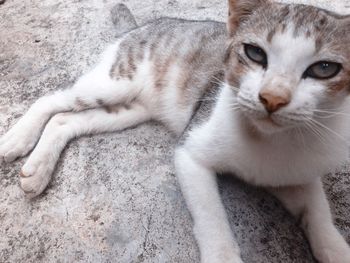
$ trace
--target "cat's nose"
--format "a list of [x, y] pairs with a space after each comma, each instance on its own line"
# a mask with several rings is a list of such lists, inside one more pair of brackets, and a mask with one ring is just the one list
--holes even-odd
[[286, 96], [276, 95], [272, 93], [268, 92], [260, 92], [259, 95], [259, 99], [260, 101], [264, 106], [267, 112], [270, 113], [270, 114], [275, 112], [281, 108], [289, 104], [290, 100], [290, 96]]

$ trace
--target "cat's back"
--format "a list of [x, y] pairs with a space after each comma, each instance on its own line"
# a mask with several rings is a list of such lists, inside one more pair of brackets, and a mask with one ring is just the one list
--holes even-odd
[[[145, 47], [145, 50], [152, 52], [165, 54], [167, 52], [179, 55], [186, 53], [193, 49], [199, 48], [203, 49], [208, 48], [212, 53], [214, 47], [224, 47], [226, 36], [226, 28], [225, 24], [220, 22], [207, 20], [205, 21], [198, 21], [164, 17], [150, 22], [131, 31], [125, 34], [122, 46], [140, 48]], [[224, 52], [222, 49], [218, 50], [218, 54]]]
[[114, 60], [108, 74], [112, 80], [128, 82], [131, 88], [139, 90], [139, 99], [153, 114], [153, 118], [161, 121], [166, 124], [176, 133], [181, 132], [192, 114], [198, 101], [208, 89], [217, 86], [217, 83], [222, 81], [226, 41], [226, 29], [225, 24], [213, 21], [196, 21], [168, 18], [161, 18], [124, 34], [118, 41], [118, 45], [112, 56]]
[[[117, 51], [116, 62], [111, 72], [111, 77], [117, 78], [126, 75], [118, 69], [123, 68], [127, 71], [135, 71], [137, 64], [146, 59], [154, 64], [156, 71], [160, 71], [160, 67], [164, 70], [172, 64], [178, 63], [186, 72], [199, 73], [205, 69], [209, 72], [214, 68], [222, 68], [224, 63], [222, 63], [225, 50], [226, 28], [224, 23], [213, 21], [198, 21], [170, 18], [160, 18], [137, 28], [123, 35]], [[131, 74], [128, 74], [129, 79]]]

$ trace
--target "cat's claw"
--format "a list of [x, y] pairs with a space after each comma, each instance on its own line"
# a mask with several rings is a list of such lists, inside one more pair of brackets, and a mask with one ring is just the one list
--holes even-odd
[[42, 193], [50, 181], [51, 175], [54, 169], [54, 166], [49, 165], [48, 162], [42, 161], [36, 161], [38, 162], [28, 160], [22, 168], [20, 175], [20, 184], [22, 189], [28, 198], [32, 198], [37, 196]]

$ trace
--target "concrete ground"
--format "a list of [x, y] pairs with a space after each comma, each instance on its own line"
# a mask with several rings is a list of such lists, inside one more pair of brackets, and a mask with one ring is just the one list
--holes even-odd
[[[72, 141], [63, 153], [52, 182], [46, 192], [36, 200], [26, 200], [18, 185], [18, 172], [25, 159], [0, 167], [0, 262], [179, 262], [183, 263], [198, 262], [199, 254], [191, 231], [192, 223], [175, 177], [172, 161], [173, 145], [177, 140], [162, 127], [153, 123], [149, 123], [123, 132], [82, 138]], [[122, 28], [115, 28], [108, 14], [117, 1], [109, 0], [71, 0], [67, 1], [45, 0], [8, 0], [0, 6], [0, 135], [9, 129], [37, 98], [52, 91], [69, 86], [98, 59], [98, 55]], [[288, 263], [314, 262], [307, 243], [297, 224], [278, 202], [262, 190], [254, 188], [231, 178], [220, 178], [219, 182], [224, 202], [228, 212], [232, 228], [240, 245], [245, 263], [283, 262]], [[139, 24], [164, 15], [194, 19], [214, 19], [224, 21], [227, 12], [225, 0], [204, 1], [170, 0], [165, 1], [147, 0], [143, 1], [125, 0], [125, 4], [131, 9]], [[350, 179], [349, 174], [350, 166], [344, 165], [339, 171], [326, 177], [325, 181], [336, 224], [346, 239], [350, 242]], [[305, 0], [346, 13], [350, 13], [350, 1]]]

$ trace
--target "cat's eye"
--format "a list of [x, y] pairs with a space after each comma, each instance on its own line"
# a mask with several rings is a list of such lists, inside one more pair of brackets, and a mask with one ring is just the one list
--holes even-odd
[[256, 63], [257, 63], [266, 68], [267, 64], [267, 56], [264, 50], [261, 48], [257, 46], [249, 44], [244, 44], [244, 50], [247, 57]]
[[341, 64], [333, 62], [321, 61], [315, 63], [308, 68], [303, 75], [303, 79], [308, 77], [318, 79], [329, 79], [334, 77], [340, 72], [342, 68]]

